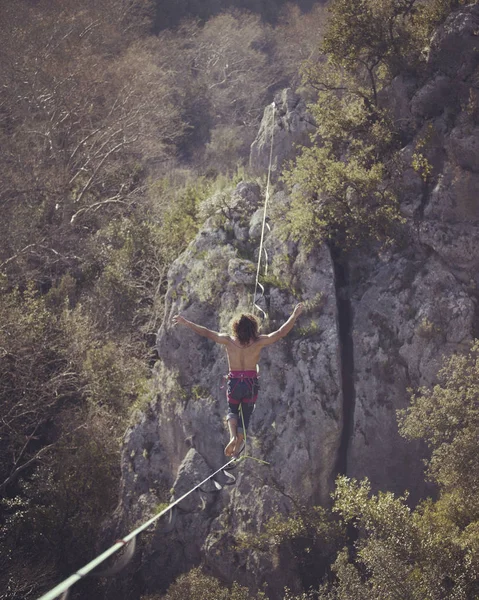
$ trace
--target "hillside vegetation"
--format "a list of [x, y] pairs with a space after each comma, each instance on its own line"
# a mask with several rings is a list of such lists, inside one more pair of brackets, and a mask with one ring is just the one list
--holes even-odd
[[[0, 486], [1, 517], [0, 587], [3, 599], [29, 599], [94, 556], [99, 524], [114, 510], [119, 482], [120, 439], [138, 402], [147, 400], [155, 334], [162, 318], [167, 268], [199, 229], [198, 203], [220, 188], [247, 162], [249, 146], [258, 126], [263, 107], [274, 90], [294, 79], [302, 59], [314, 50], [324, 17], [321, 5], [306, 14], [293, 4], [278, 16], [275, 29], [254, 12], [210, 10], [203, 14], [176, 3], [175, 31], [164, 27], [154, 35], [156, 13], [164, 15], [162, 5], [140, 0], [2, 2], [1, 20], [3, 35], [0, 78], [0, 167], [2, 172], [0, 242], [0, 404]], [[299, 40], [295, 31], [305, 28], [309, 33]]]
[[[119, 443], [135, 409], [151, 397], [150, 369], [155, 361], [154, 339], [162, 321], [167, 269], [195, 235], [201, 223], [200, 202], [245, 177], [249, 148], [273, 92], [287, 85], [301, 87], [314, 101], [311, 110], [318, 128], [311, 147], [303, 149], [284, 180], [296, 190], [285, 233], [315, 246], [325, 240], [341, 250], [372, 240], [392, 244], [402, 223], [397, 204], [400, 138], [377, 96], [399, 72], [421, 73], [425, 63], [424, 50], [435, 27], [462, 2], [450, 0], [332, 0], [327, 14], [322, 3], [244, 2], [203, 2], [153, 3], [147, 0], [21, 0], [1, 6], [3, 41], [0, 51], [0, 168], [2, 173], [0, 239], [0, 591], [4, 600], [32, 599], [94, 557], [100, 525], [115, 508], [119, 483]], [[478, 597], [478, 474], [474, 461], [479, 375], [476, 344], [468, 355], [447, 362], [438, 388], [418, 391], [401, 421], [404, 436], [425, 439], [433, 451], [428, 473], [438, 486], [439, 497], [412, 510], [405, 499], [386, 494], [371, 498], [368, 483], [339, 479], [332, 513], [301, 510], [288, 522], [271, 522], [258, 544], [294, 543], [299, 559], [310, 565], [311, 552], [319, 552], [322, 578], [311, 597], [332, 600]], [[165, 598], [249, 599], [251, 593], [237, 585], [231, 590], [196, 569], [176, 582]], [[102, 597], [95, 583], [86, 582], [80, 592], [91, 598]], [[360, 534], [355, 544], [344, 532], [352, 525]], [[418, 157], [417, 168], [427, 175], [427, 164]]]

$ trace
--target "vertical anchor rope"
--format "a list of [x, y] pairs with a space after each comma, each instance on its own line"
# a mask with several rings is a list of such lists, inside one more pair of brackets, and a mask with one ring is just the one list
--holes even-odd
[[[264, 254], [265, 260], [265, 274], [267, 274], [268, 266], [268, 254], [264, 246], [264, 237], [266, 225], [270, 231], [270, 226], [266, 223], [267, 207], [269, 199], [269, 194], [271, 175], [273, 151], [275, 117], [276, 106], [274, 101], [272, 105], [271, 141], [270, 148], [266, 190], [262, 225], [260, 242], [258, 259], [253, 304], [253, 310], [256, 309], [263, 314], [263, 319], [267, 316], [266, 312], [257, 304], [257, 300], [261, 297], [264, 297], [264, 286], [259, 281], [262, 255]], [[261, 291], [260, 297], [257, 297], [257, 291], [259, 287]]]

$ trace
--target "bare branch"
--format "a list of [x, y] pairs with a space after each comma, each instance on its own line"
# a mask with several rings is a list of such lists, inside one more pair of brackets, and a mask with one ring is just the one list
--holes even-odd
[[123, 200], [120, 195], [121, 192], [116, 195], [112, 197], [102, 201], [94, 203], [92, 205], [83, 208], [77, 211], [70, 219], [70, 223], [73, 224], [77, 217], [88, 212], [92, 210], [95, 211], [105, 205], [110, 204], [129, 204]]
[[[26, 246], [15, 254], [2, 263], [0, 265], [0, 269], [2, 269], [10, 263], [29, 250], [38, 246], [39, 243], [33, 243]], [[43, 239], [40, 241], [44, 241]]]
[[9, 476], [0, 485], [0, 496], [3, 496], [6, 489], [20, 474], [22, 472], [30, 466], [41, 459], [44, 454], [51, 448], [57, 444], [53, 443], [42, 448], [32, 457], [24, 463], [13, 470]]

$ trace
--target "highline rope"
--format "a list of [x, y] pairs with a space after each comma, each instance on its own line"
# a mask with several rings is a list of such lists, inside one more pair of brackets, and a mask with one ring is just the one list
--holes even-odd
[[268, 255], [266, 250], [264, 247], [264, 237], [266, 225], [269, 228], [266, 221], [268, 201], [269, 201], [270, 186], [273, 152], [274, 130], [276, 106], [274, 101], [272, 107], [271, 140], [267, 178], [267, 182], [265, 196], [265, 200], [262, 225], [259, 251], [256, 276], [255, 287], [253, 302], [253, 310], [256, 309], [262, 313], [264, 318], [266, 318], [266, 313], [257, 303], [258, 298], [257, 293], [259, 287], [261, 291], [260, 297], [264, 295], [264, 286], [259, 281], [262, 255], [264, 254], [265, 260], [265, 275], [267, 274], [268, 266]]
[[[53, 600], [68, 591], [74, 584], [87, 575], [108, 558], [122, 548], [131, 541], [139, 534], [167, 513], [184, 499], [234, 462], [242, 459], [233, 458], [228, 462], [172, 503], [158, 514], [154, 516], [123, 538], [119, 540], [112, 546], [68, 578], [47, 593], [41, 596], [38, 600]], [[216, 487], [220, 489], [222, 486], [215, 481]], [[224, 473], [228, 478], [232, 478], [232, 475]]]

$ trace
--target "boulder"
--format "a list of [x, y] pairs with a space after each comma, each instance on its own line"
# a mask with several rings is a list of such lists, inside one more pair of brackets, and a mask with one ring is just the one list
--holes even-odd
[[[284, 162], [294, 157], [297, 144], [308, 144], [310, 133], [314, 132], [315, 128], [312, 118], [308, 113], [305, 103], [300, 97], [290, 89], [285, 89], [275, 95], [273, 104], [266, 107], [257, 137], [251, 146], [250, 157], [250, 166], [254, 171], [259, 173], [267, 171], [270, 161], [270, 152], [272, 157], [271, 170], [273, 179], [279, 177]], [[273, 138], [273, 146], [271, 152], [271, 142]]]
[[438, 74], [419, 89], [412, 99], [411, 104], [411, 114], [418, 119], [425, 118], [431, 118], [440, 115], [449, 104], [454, 102], [456, 95], [456, 89], [449, 77], [441, 74]]
[[467, 7], [462, 7], [448, 18], [436, 31], [431, 41], [428, 61], [430, 69], [444, 74], [451, 78], [464, 80], [472, 74], [479, 63], [479, 37], [477, 33], [479, 29], [479, 6], [475, 4]]

